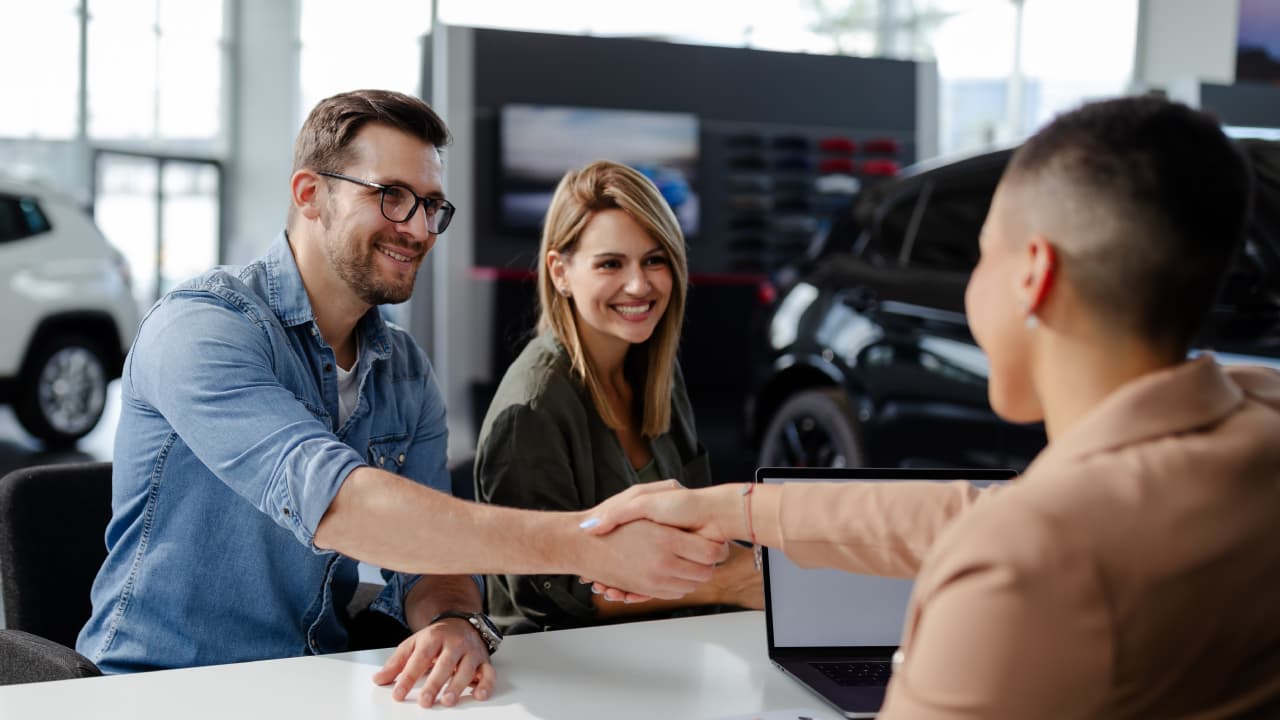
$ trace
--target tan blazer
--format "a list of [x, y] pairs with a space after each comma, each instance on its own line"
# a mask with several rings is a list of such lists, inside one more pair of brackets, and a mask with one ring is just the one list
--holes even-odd
[[904, 659], [890, 686], [882, 718], [1157, 718], [1280, 717], [1280, 374], [1266, 369], [1225, 369], [1206, 356], [1134, 381], [1115, 392], [1044, 451], [1013, 486], [977, 492], [963, 483], [879, 483], [785, 485], [777, 516], [784, 551], [803, 566], [837, 566], [848, 571], [918, 577], [901, 641]]

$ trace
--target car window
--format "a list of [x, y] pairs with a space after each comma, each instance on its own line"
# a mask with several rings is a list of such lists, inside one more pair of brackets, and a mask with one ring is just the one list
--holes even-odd
[[48, 231], [50, 227], [49, 221], [37, 202], [31, 198], [0, 195], [0, 243], [13, 241]]
[[872, 229], [861, 241], [866, 244], [856, 253], [874, 265], [881, 266], [896, 266], [904, 239], [911, 225], [911, 220], [920, 196], [917, 192], [895, 197], [886, 203], [886, 207], [878, 210], [879, 217], [873, 224]]
[[994, 193], [995, 180], [989, 185], [983, 184], [967, 187], [936, 186], [928, 196], [907, 256], [907, 262], [911, 267], [969, 275], [977, 262], [979, 255], [978, 238]]

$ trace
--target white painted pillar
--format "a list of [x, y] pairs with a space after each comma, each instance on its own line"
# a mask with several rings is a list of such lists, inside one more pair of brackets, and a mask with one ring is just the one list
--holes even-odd
[[300, 109], [300, 0], [257, 2], [253, 0], [228, 0], [230, 50], [226, 79], [228, 160], [225, 166], [224, 220], [227, 242], [222, 254], [225, 263], [242, 264], [261, 254], [274, 236], [284, 228], [289, 199], [288, 181], [292, 164], [293, 144], [302, 120]]

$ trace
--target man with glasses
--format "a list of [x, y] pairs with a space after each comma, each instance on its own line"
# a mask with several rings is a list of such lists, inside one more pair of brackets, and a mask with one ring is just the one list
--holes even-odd
[[106, 534], [108, 555], [92, 590], [93, 611], [76, 647], [110, 673], [345, 651], [350, 647], [345, 609], [357, 588], [357, 559], [383, 568], [387, 584], [371, 607], [413, 631], [374, 679], [400, 700], [426, 675], [419, 702], [454, 704], [468, 686], [480, 700], [492, 693], [495, 672], [488, 659], [502, 638], [482, 613], [479, 581], [464, 573], [575, 573], [658, 597], [679, 597], [706, 580], [727, 551], [717, 543], [647, 522], [598, 539], [578, 529], [587, 513], [538, 513], [467, 503], [448, 496], [445, 407], [426, 355], [404, 331], [384, 321], [377, 306], [409, 299], [421, 261], [448, 226], [455, 208], [443, 197], [441, 148], [449, 141], [445, 125], [429, 107], [414, 97], [383, 91], [354, 91], [323, 100], [309, 115], [296, 141], [288, 223], [263, 256], [244, 267], [218, 267], [170, 292], [147, 313], [124, 369], [113, 473], [113, 516]]

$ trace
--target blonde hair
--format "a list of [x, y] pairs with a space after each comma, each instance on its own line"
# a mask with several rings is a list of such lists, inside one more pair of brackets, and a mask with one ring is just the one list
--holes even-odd
[[605, 424], [616, 431], [626, 427], [625, 418], [619, 418], [607, 402], [602, 377], [588, 360], [578, 330], [572, 300], [558, 293], [546, 263], [551, 250], [568, 257], [575, 251], [581, 233], [596, 212], [609, 209], [622, 209], [656, 241], [668, 256], [673, 282], [668, 306], [650, 338], [641, 345], [646, 349], [641, 433], [652, 438], [669, 431], [671, 417], [671, 399], [675, 369], [675, 359], [683, 323], [688, 272], [684, 238], [672, 210], [650, 180], [632, 168], [609, 161], [596, 161], [579, 170], [569, 170], [557, 187], [546, 216], [540, 248], [538, 270], [539, 332], [551, 331], [568, 352], [574, 372], [589, 391], [594, 405]]

